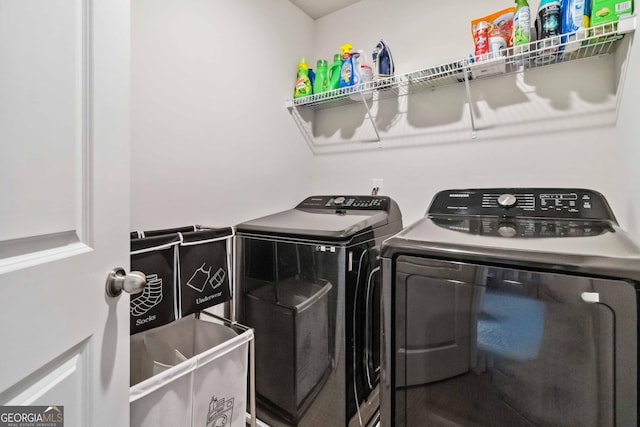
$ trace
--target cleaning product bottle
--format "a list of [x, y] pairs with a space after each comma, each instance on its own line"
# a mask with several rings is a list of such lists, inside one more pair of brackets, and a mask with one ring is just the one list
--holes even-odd
[[321, 59], [317, 61], [315, 80], [313, 86], [313, 93], [318, 94], [326, 91], [329, 89], [328, 72], [328, 66], [326, 60]]
[[355, 72], [353, 62], [353, 55], [351, 52], [352, 47], [349, 43], [341, 46], [342, 57], [342, 61], [341, 66], [339, 77], [339, 88], [342, 88], [352, 86], [355, 84]]
[[357, 68], [360, 79], [360, 83], [364, 83], [369, 82], [373, 80], [373, 70], [372, 65], [368, 62], [363, 50], [358, 50], [357, 64]]
[[516, 54], [527, 52], [528, 50], [531, 39], [531, 16], [530, 7], [527, 0], [515, 0], [516, 6], [513, 21], [512, 40], [511, 40]]
[[385, 42], [381, 39], [376, 46], [372, 54], [373, 62], [373, 75], [374, 79], [389, 77], [394, 74], [394, 65], [390, 50], [389, 49]]
[[329, 69], [328, 75], [329, 83], [329, 90], [339, 89], [339, 82], [341, 65], [342, 65], [341, 55], [339, 53], [334, 55], [334, 59], [332, 64]]
[[[367, 60], [363, 50], [358, 50], [353, 58], [354, 68], [356, 71], [356, 84], [364, 84], [373, 80], [373, 72], [371, 64]], [[373, 96], [371, 85], [369, 85], [360, 87], [361, 94], [357, 94], [357, 99], [362, 100], [363, 95], [365, 100], [370, 100]]]
[[308, 73], [308, 67], [306, 63], [305, 58], [302, 58], [298, 65], [298, 69], [297, 78], [294, 90], [294, 98], [298, 98], [312, 94], [312, 88], [310, 79]]
[[591, 12], [591, 0], [561, 0], [561, 4], [562, 22], [561, 26], [563, 35], [562, 40], [563, 46], [560, 47], [565, 53], [575, 51], [581, 47], [579, 40], [586, 37], [584, 30], [589, 27], [589, 23]]
[[541, 0], [538, 10], [535, 22], [535, 26], [538, 43], [538, 50], [542, 51], [538, 55], [534, 61], [538, 64], [544, 64], [552, 62], [556, 59], [556, 54], [560, 43], [561, 25], [561, 4], [560, 0]]
[[312, 68], [308, 68], [308, 74], [310, 85], [311, 90], [310, 94], [311, 94], [315, 93], [313, 91], [315, 79], [315, 73], [313, 69]]
[[[372, 78], [371, 67], [362, 63], [363, 57], [362, 59], [363, 51], [361, 50], [351, 53], [352, 75], [353, 86], [359, 85], [365, 82], [361, 73], [364, 71], [367, 75], [367, 81], [371, 81]], [[361, 101], [364, 94], [366, 99], [368, 94], [369, 100], [372, 95], [370, 91], [368, 92], [363, 92], [364, 88], [362, 87], [358, 87], [353, 89], [359, 91], [349, 96], [354, 100]], [[367, 74], [366, 69], [369, 69]]]

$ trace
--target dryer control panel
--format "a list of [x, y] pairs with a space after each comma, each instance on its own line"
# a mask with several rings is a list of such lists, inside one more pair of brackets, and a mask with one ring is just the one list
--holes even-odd
[[570, 219], [609, 220], [615, 222], [615, 218], [605, 198], [599, 193], [591, 190], [583, 189], [549, 188], [493, 188], [491, 189], [477, 189], [447, 190], [439, 192], [435, 197], [427, 213], [433, 215], [489, 216]]
[[325, 209], [334, 210], [338, 209], [343, 210], [380, 210], [387, 211], [389, 208], [389, 198], [384, 196], [369, 196], [359, 195], [357, 196], [315, 196], [309, 197], [296, 206], [296, 209]]

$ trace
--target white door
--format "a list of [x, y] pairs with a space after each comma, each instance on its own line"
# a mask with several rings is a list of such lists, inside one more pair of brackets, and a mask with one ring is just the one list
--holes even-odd
[[105, 280], [112, 267], [128, 268], [129, 188], [128, 140], [129, 52], [129, 2], [125, 0], [0, 0], [0, 406], [34, 405], [63, 406], [65, 427], [105, 426], [116, 427], [128, 426], [129, 347], [128, 294], [113, 298], [105, 296]]

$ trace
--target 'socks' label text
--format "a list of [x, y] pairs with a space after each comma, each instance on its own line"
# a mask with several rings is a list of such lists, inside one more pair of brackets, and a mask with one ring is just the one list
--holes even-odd
[[156, 320], [156, 315], [151, 315], [143, 319], [137, 319], [136, 322], [136, 326], [139, 326], [155, 320]]

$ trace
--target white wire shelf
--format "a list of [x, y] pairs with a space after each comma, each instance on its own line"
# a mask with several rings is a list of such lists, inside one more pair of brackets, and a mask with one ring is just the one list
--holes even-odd
[[386, 78], [295, 99], [290, 99], [285, 102], [287, 108], [300, 107], [312, 110], [318, 110], [346, 105], [369, 100], [378, 100], [435, 88], [462, 83], [468, 85], [469, 81], [511, 73], [515, 73], [565, 62], [607, 55], [615, 52], [620, 40], [628, 33], [635, 30], [635, 16], [630, 16], [615, 22], [593, 27], [570, 34], [532, 42], [526, 45], [502, 49], [499, 54], [492, 54], [477, 58], [470, 57], [444, 64]]

